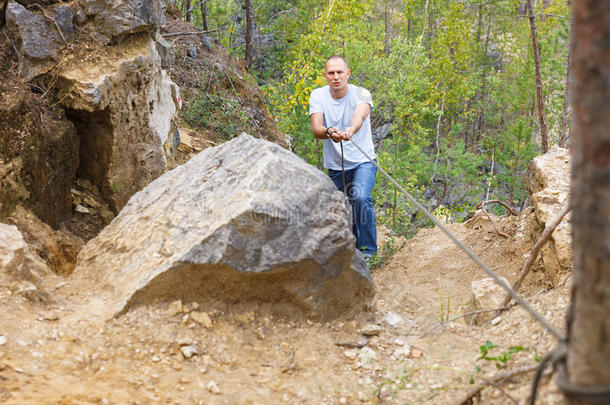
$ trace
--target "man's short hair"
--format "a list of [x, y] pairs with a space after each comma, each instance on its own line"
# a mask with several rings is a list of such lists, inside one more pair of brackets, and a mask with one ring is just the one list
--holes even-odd
[[333, 55], [329, 57], [328, 57], [324, 65], [326, 69], [326, 65], [330, 60], [337, 59], [338, 59], [344, 62], [346, 66], [347, 69], [349, 69], [349, 66], [347, 61], [343, 56], [337, 55]]

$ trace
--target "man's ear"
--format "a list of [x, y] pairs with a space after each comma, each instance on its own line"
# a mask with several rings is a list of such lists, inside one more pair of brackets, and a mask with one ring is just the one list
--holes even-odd
[[351, 71], [349, 68], [347, 71], [347, 79], [349, 80], [351, 77]]

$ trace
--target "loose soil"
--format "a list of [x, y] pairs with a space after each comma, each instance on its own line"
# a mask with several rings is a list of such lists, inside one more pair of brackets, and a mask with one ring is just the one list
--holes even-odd
[[[504, 313], [497, 324], [469, 325], [464, 318], [454, 319], [471, 310], [470, 282], [488, 277], [437, 228], [421, 230], [413, 240], [393, 239], [401, 248], [373, 274], [378, 293], [367, 311], [350, 318], [321, 323], [299, 318], [279, 318], [260, 307], [245, 308], [220, 304], [204, 308], [189, 302], [140, 307], [119, 318], [104, 321], [77, 310], [78, 295], [68, 299], [67, 285], [61, 276], [48, 275], [41, 286], [54, 301], [34, 300], [32, 294], [0, 288], [0, 402], [8, 404], [270, 404], [282, 403], [323, 404], [387, 403], [392, 404], [455, 404], [475, 383], [481, 382], [500, 371], [536, 363], [535, 356], [547, 354], [557, 342], [517, 306]], [[525, 236], [533, 218], [526, 212], [518, 217], [492, 217], [495, 223], [509, 238], [500, 237], [486, 217], [478, 215], [466, 224], [452, 224], [449, 228], [487, 263], [510, 281], [515, 279], [533, 243]], [[547, 277], [541, 271], [528, 277], [521, 292], [551, 322], [562, 329], [569, 300], [569, 275], [563, 274], [557, 287], [549, 289]], [[533, 372], [484, 389], [474, 404], [514, 404], [528, 396]], [[524, 347], [499, 369], [491, 360], [479, 360], [479, 346], [490, 340], [495, 346], [490, 355], [498, 355], [512, 346]], [[541, 404], [563, 404], [558, 388], [545, 376], [540, 389]], [[361, 333], [373, 324], [379, 326], [379, 335], [365, 337]], [[199, 351], [190, 358], [183, 354], [187, 345]], [[391, 236], [382, 229], [379, 246]], [[211, 322], [201, 319], [201, 312], [207, 313]]]

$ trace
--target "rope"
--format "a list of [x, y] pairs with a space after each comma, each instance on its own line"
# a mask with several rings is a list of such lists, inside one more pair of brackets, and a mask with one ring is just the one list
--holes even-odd
[[524, 300], [505, 282], [466, 246], [432, 214], [372, 159], [365, 152], [361, 147], [352, 141], [353, 145], [372, 163], [420, 210], [480, 267], [516, 300], [530, 315], [559, 340], [559, 346], [546, 356], [541, 362], [537, 369], [536, 375], [532, 385], [532, 389], [530, 397], [530, 405], [535, 405], [538, 386], [545, 368], [550, 362], [557, 372], [556, 384], [565, 395], [579, 400], [595, 403], [606, 404], [610, 403], [610, 385], [595, 385], [579, 386], [570, 382], [566, 371], [567, 345], [567, 340], [561, 333]]
[[545, 328], [550, 332], [561, 342], [565, 342], [565, 337], [552, 325], [534, 309], [522, 298], [505, 282], [492, 270], [473, 252], [464, 244], [450, 231], [432, 214], [397, 182], [382, 168], [372, 159], [366, 153], [361, 147], [352, 141], [352, 144], [368, 159], [421, 211], [440, 229], [463, 251], [497, 283], [504, 289], [536, 320]]
[[345, 196], [349, 198], [348, 194], [347, 196], [347, 191], [345, 179], [344, 160], [344, 153], [343, 146], [343, 142], [341, 139], [340, 143], [341, 151], [341, 160], [342, 178], [343, 192]]

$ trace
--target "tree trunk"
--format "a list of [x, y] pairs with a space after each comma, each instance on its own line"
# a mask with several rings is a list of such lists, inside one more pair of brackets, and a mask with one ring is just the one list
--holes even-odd
[[390, 34], [389, 23], [389, 8], [388, 4], [389, 0], [385, 0], [385, 6], [384, 21], [385, 29], [384, 50], [384, 54], [387, 55], [389, 54]]
[[186, 5], [185, 18], [187, 22], [191, 22], [192, 13], [191, 10], [191, 0], [186, 0]]
[[[574, 119], [574, 126], [571, 199], [573, 208], [572, 221], [574, 240], [574, 274], [570, 315], [568, 322], [568, 349], [567, 368], [570, 382], [577, 385], [610, 384], [610, 178], [610, 88], [610, 70], [607, 65], [610, 58], [610, 2], [605, 0], [573, 0], [574, 38], [572, 88]], [[572, 405], [593, 403], [569, 398], [567, 402]]]
[[536, 83], [538, 106], [541, 136], [541, 145], [542, 153], [548, 152], [548, 138], [544, 112], [544, 104], [542, 90], [542, 85], [540, 67], [539, 51], [535, 19], [531, 0], [527, 0], [527, 8], [529, 17], [533, 47], [534, 58], [536, 74]]
[[245, 34], [245, 49], [246, 69], [250, 69], [252, 65], [253, 55], [252, 39], [253, 37], [253, 17], [252, 4], [251, 0], [245, 0], [246, 29]]
[[202, 30], [206, 31], [208, 30], [207, 17], [207, 0], [203, 0], [200, 4], [202, 19]]
[[573, 37], [573, 26], [570, 29], [570, 35], [568, 55], [566, 66], [566, 75], [565, 88], [561, 131], [559, 146], [565, 148], [567, 144], [568, 134], [570, 130], [568, 123], [568, 108], [570, 101], [570, 80], [572, 59]]

